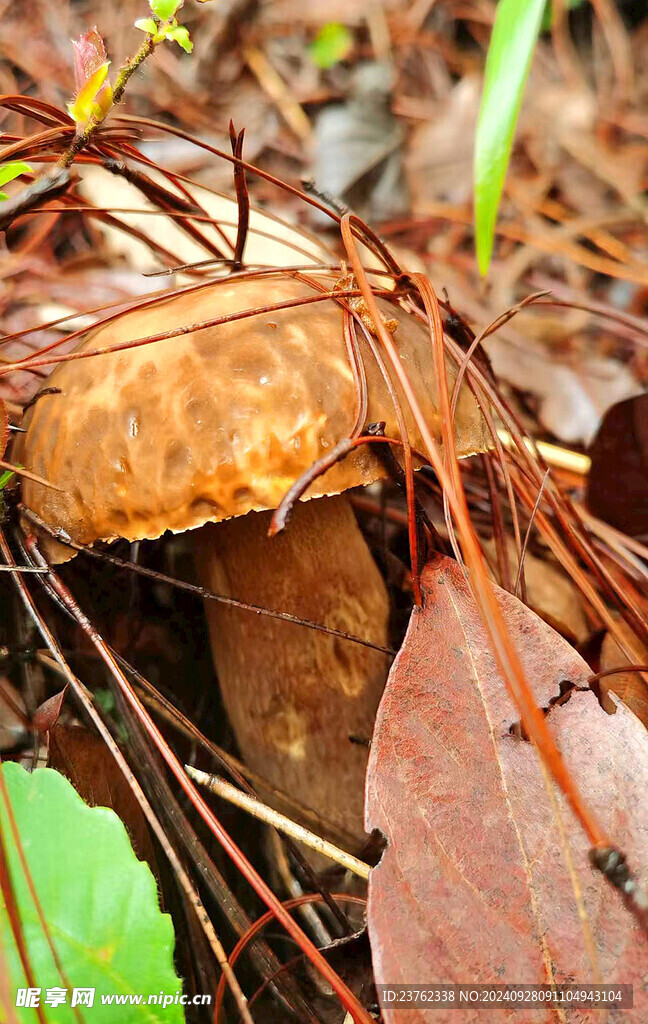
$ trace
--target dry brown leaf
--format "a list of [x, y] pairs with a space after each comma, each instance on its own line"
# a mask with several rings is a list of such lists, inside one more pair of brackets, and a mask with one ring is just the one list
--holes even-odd
[[538, 399], [538, 417], [545, 429], [567, 444], [589, 443], [596, 431], [603, 415], [614, 403], [641, 393], [641, 387], [626, 365], [618, 360], [597, 355], [581, 358], [572, 366], [551, 359], [546, 351], [539, 345], [515, 345], [505, 340], [503, 333], [494, 335], [485, 347], [497, 376], [519, 389], [536, 395]]
[[481, 81], [478, 75], [468, 75], [461, 79], [438, 105], [435, 116], [417, 127], [411, 139], [406, 162], [415, 210], [424, 210], [426, 203], [443, 198], [457, 204], [469, 201], [472, 187], [474, 138], [473, 126], [476, 122], [481, 92]]
[[[524, 573], [527, 591], [527, 602], [530, 608], [554, 628], [569, 638], [579, 642], [585, 639], [589, 632], [585, 615], [578, 591], [568, 576], [558, 567], [546, 559], [536, 557], [527, 550], [524, 560]], [[509, 538], [507, 548], [509, 563], [513, 580], [515, 580], [518, 568], [518, 561], [514, 541]], [[483, 543], [484, 550], [493, 566], [497, 566], [496, 542], [492, 539]]]
[[49, 732], [55, 728], [61, 713], [65, 699], [66, 694], [68, 687], [67, 683], [61, 691], [53, 695], [46, 700], [37, 708], [32, 717], [32, 724], [34, 728], [42, 732]]
[[648, 392], [631, 399], [618, 403], [609, 409], [590, 448], [591, 468], [588, 478], [587, 503], [591, 513], [632, 536], [645, 534], [648, 530]]
[[[390, 845], [370, 877], [368, 919], [376, 978], [378, 983], [634, 983], [634, 1007], [623, 1020], [647, 1020], [648, 1000], [643, 984], [648, 968], [648, 944], [614, 890], [588, 864], [588, 842], [560, 796], [549, 790], [533, 746], [508, 732], [520, 717], [507, 695], [468, 584], [457, 562], [441, 557], [423, 572], [424, 608], [414, 611], [406, 640], [392, 670], [378, 714], [368, 771], [366, 825], [383, 830]], [[550, 720], [566, 760], [588, 802], [637, 870], [648, 871], [648, 737], [638, 720], [620, 704], [614, 717], [606, 715], [591, 692], [575, 692], [566, 704], [551, 709]], [[566, 681], [585, 687], [591, 670], [570, 645], [512, 595], [496, 588], [497, 596], [539, 706], [547, 707]], [[544, 1009], [514, 1014], [517, 1024], [539, 1021], [595, 1021], [599, 1011]], [[407, 1024], [475, 1021], [474, 1010], [409, 1010]], [[489, 1023], [510, 1018], [510, 1011], [494, 1010], [487, 1015]], [[399, 1014], [387, 1008], [385, 1024], [398, 1024]]]
[[[610, 713], [614, 708], [614, 703], [608, 692], [613, 691], [648, 728], [648, 685], [646, 681], [648, 673], [628, 672], [607, 676], [599, 681], [604, 705]], [[604, 671], [630, 664], [629, 658], [625, 655], [610, 632], [604, 636], [600, 657], [600, 670]], [[635, 644], [640, 643], [625, 622], [620, 620], [618, 625], [623, 636], [632, 640]], [[640, 663], [648, 665], [648, 648], [642, 647], [645, 654]]]

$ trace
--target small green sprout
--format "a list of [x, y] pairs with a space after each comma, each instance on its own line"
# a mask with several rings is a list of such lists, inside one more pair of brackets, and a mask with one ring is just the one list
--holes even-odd
[[309, 48], [310, 58], [316, 66], [323, 70], [327, 70], [346, 57], [353, 46], [353, 37], [348, 28], [342, 24], [333, 22], [325, 25], [319, 30]]
[[184, 0], [148, 0], [154, 17], [140, 19], [135, 22], [135, 27], [151, 36], [154, 46], [166, 40], [174, 41], [184, 50], [189, 53], [193, 50], [193, 43], [186, 27], [177, 23], [176, 13], [183, 6]]

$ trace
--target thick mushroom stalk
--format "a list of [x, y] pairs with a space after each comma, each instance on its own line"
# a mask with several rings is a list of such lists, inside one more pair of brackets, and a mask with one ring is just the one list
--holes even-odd
[[[326, 633], [207, 601], [206, 606], [214, 658], [223, 699], [245, 762], [270, 782], [360, 842], [363, 836], [363, 801], [367, 748], [349, 738], [369, 739], [388, 668], [387, 655]], [[253, 513], [196, 531], [198, 562], [203, 583], [214, 591], [346, 631], [385, 647], [387, 641], [389, 607], [385, 586], [344, 495], [298, 503], [287, 528], [272, 540], [266, 537], [271, 513]]]

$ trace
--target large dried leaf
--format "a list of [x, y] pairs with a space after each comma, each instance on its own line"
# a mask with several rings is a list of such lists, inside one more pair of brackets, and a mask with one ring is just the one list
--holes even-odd
[[[382, 829], [390, 844], [369, 882], [369, 929], [378, 983], [634, 983], [634, 1008], [623, 1020], [648, 1020], [648, 1003], [642, 980], [648, 971], [648, 945], [615, 892], [588, 864], [588, 843], [561, 796], [549, 790], [533, 745], [508, 732], [520, 717], [506, 693], [468, 584], [456, 562], [442, 557], [423, 572], [424, 607], [413, 614], [406, 640], [391, 672], [377, 718], [367, 780], [367, 827]], [[587, 801], [637, 869], [648, 869], [648, 738], [642, 725], [622, 704], [611, 717], [600, 708], [592, 692], [576, 691], [565, 705], [552, 707], [549, 716], [554, 733]], [[494, 588], [539, 705], [548, 707], [566, 681], [586, 687], [590, 669], [565, 640], [510, 594]], [[472, 1010], [410, 1010], [407, 1024], [473, 1021]], [[514, 1018], [521, 1021], [595, 1020], [596, 1012], [542, 1010]], [[489, 1012], [489, 1022], [506, 1019], [506, 1010]], [[399, 1021], [398, 1014], [386, 1009], [385, 1022]]]
[[648, 394], [644, 393], [617, 404], [608, 410], [590, 449], [592, 464], [588, 480], [587, 504], [595, 515], [630, 535], [645, 535], [648, 530]]
[[[599, 684], [604, 707], [612, 712], [614, 703], [609, 691], [614, 692], [633, 713], [648, 727], [648, 673], [631, 672], [617, 672], [601, 679]], [[600, 671], [607, 671], [621, 668], [632, 663], [622, 650], [612, 633], [608, 631], [603, 640], [600, 657]], [[620, 620], [617, 626], [629, 645], [637, 645], [644, 652], [640, 664], [648, 664], [648, 649], [636, 636], [624, 621]]]
[[[534, 556], [527, 549], [524, 559], [524, 574], [526, 585], [526, 602], [542, 619], [568, 639], [577, 642], [584, 641], [590, 632], [577, 588], [570, 578], [551, 560]], [[510, 571], [514, 582], [518, 569], [518, 558], [514, 541], [509, 536], [506, 546]], [[484, 551], [492, 567], [497, 566], [497, 547], [494, 538], [482, 543]]]
[[[390, 107], [392, 81], [389, 67], [376, 62], [366, 62], [357, 66], [348, 99], [343, 103], [326, 106], [317, 116], [315, 127], [314, 177], [317, 187], [326, 193], [348, 203], [362, 216], [381, 221], [406, 214], [409, 206], [406, 182], [404, 178], [401, 152], [404, 135], [402, 126], [392, 113]], [[329, 221], [321, 215], [312, 214], [314, 224], [329, 227]]]

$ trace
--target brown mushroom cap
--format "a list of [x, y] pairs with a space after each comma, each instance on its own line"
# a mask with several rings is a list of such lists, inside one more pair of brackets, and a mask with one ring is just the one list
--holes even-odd
[[[62, 527], [74, 541], [88, 545], [98, 540], [156, 538], [166, 530], [183, 531], [255, 510], [275, 508], [292, 483], [352, 429], [356, 412], [356, 390], [343, 335], [343, 310], [332, 300], [266, 313], [136, 348], [57, 365], [46, 384], [62, 392], [42, 397], [28, 413], [19, 457], [25, 467], [65, 490], [56, 491], [25, 480], [24, 503], [53, 527]], [[229, 314], [314, 294], [310, 285], [286, 275], [221, 281], [123, 315], [87, 336], [78, 350], [95, 350]], [[428, 421], [438, 437], [437, 391], [429, 333], [413, 316], [380, 299], [379, 306], [399, 323], [394, 336], [403, 362]], [[357, 449], [313, 483], [305, 497], [329, 495], [372, 482], [384, 473], [370, 446]], [[393, 405], [365, 338], [359, 338], [368, 386], [368, 422], [386, 420], [386, 435], [399, 436]], [[472, 394], [464, 386], [456, 410], [457, 453], [467, 455], [488, 448], [485, 424]], [[402, 401], [414, 446], [421, 444], [411, 416]], [[455, 370], [449, 365], [448, 380], [453, 381]]]

